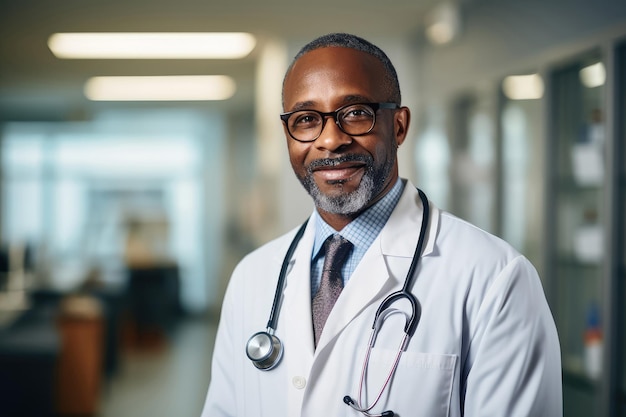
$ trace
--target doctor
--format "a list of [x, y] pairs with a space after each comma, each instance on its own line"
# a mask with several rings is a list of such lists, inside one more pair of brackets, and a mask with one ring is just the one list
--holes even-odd
[[[562, 415], [560, 352], [556, 329], [536, 271], [528, 260], [505, 242], [437, 208], [408, 181], [398, 177], [397, 150], [406, 138], [410, 120], [409, 109], [401, 106], [400, 90], [394, 66], [380, 49], [357, 36], [332, 33], [312, 41], [297, 54], [284, 79], [282, 119], [292, 168], [316, 205], [298, 242], [295, 230], [253, 251], [236, 267], [226, 293], [214, 351], [211, 381], [202, 416], [277, 417], [365, 416], [435, 417], [536, 416], [557, 417]], [[379, 307], [390, 294], [401, 294], [378, 313]], [[325, 258], [343, 258], [331, 268], [324, 267]], [[271, 342], [269, 347], [251, 336], [259, 334]], [[270, 309], [275, 319], [263, 332]], [[278, 279], [286, 256], [284, 283]], [[408, 273], [414, 258], [418, 263], [413, 274]], [[325, 244], [326, 239], [338, 234], [332, 244]], [[372, 327], [378, 332], [371, 344]]]

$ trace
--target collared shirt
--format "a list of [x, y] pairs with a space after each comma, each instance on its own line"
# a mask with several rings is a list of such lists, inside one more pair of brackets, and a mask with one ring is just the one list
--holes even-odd
[[316, 228], [311, 261], [311, 296], [315, 295], [319, 287], [325, 254], [322, 248], [324, 243], [329, 236], [338, 233], [351, 242], [354, 246], [342, 269], [342, 276], [345, 285], [361, 260], [386, 223], [400, 198], [404, 187], [404, 182], [399, 178], [392, 188], [385, 196], [347, 225], [340, 231], [336, 231], [322, 219], [316, 209], [314, 213]]

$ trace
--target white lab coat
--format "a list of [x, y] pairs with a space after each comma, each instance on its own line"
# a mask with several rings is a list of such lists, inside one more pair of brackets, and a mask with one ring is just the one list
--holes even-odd
[[[390, 384], [372, 413], [392, 410], [400, 417], [562, 416], [560, 350], [556, 329], [536, 271], [528, 261], [503, 241], [431, 205], [430, 221], [424, 252], [413, 288], [421, 308], [421, 319]], [[401, 199], [384, 228], [353, 273], [329, 316], [317, 348], [313, 348], [310, 283], [310, 260], [315, 227], [311, 221], [293, 256], [287, 279], [276, 334], [284, 343], [284, 355], [280, 364], [271, 371], [261, 371], [254, 367], [245, 354], [246, 342], [253, 333], [265, 330], [282, 261], [295, 230], [251, 253], [235, 269], [225, 297], [213, 358], [212, 377], [202, 417], [231, 416], [297, 417], [361, 416], [342, 401], [345, 394], [357, 398], [362, 365], [376, 310], [384, 297], [402, 287], [414, 252], [420, 228], [422, 212], [421, 202], [414, 186], [407, 182]], [[384, 382], [401, 341], [405, 319], [403, 314], [393, 314], [388, 317], [381, 329], [370, 359], [364, 391], [364, 402], [371, 403]], [[405, 310], [408, 304], [398, 303], [395, 308]]]

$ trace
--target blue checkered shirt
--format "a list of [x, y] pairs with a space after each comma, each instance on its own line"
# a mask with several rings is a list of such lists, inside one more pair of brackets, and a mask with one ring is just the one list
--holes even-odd
[[395, 185], [385, 196], [347, 225], [340, 231], [336, 231], [322, 219], [316, 209], [314, 213], [315, 218], [315, 238], [312, 251], [311, 266], [311, 296], [315, 295], [319, 287], [325, 254], [322, 248], [324, 243], [329, 236], [338, 233], [352, 243], [354, 247], [342, 269], [342, 276], [345, 285], [361, 260], [386, 223], [400, 198], [404, 187], [403, 181], [399, 178]]

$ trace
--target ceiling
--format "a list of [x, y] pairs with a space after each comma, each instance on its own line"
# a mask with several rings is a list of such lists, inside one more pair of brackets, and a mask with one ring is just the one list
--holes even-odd
[[[308, 2], [283, 0], [231, 0], [227, 1], [193, 0], [56, 0], [0, 0], [0, 120], [67, 118], [69, 113], [79, 118], [88, 109], [105, 105], [87, 102], [82, 93], [82, 85], [89, 77], [99, 75], [164, 75], [225, 74], [233, 76], [238, 84], [238, 92], [232, 99], [219, 105], [234, 108], [249, 106], [253, 104], [254, 74], [258, 50], [270, 39], [278, 38], [303, 43], [321, 34], [338, 31], [355, 33], [365, 37], [418, 37], [424, 15], [437, 0], [317, 0]], [[257, 48], [245, 59], [233, 61], [209, 60], [61, 60], [54, 57], [47, 47], [47, 38], [54, 32], [117, 32], [157, 32], [244, 31], [256, 34], [258, 41]]]

